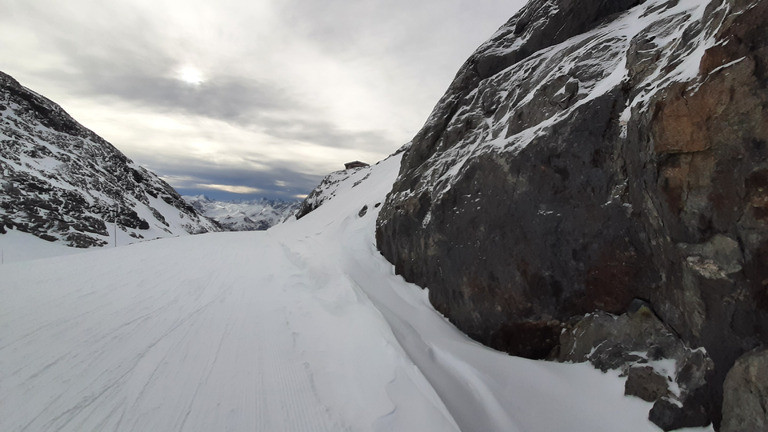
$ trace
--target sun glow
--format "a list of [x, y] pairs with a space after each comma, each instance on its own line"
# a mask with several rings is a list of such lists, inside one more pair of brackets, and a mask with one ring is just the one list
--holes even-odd
[[248, 194], [261, 193], [264, 191], [262, 189], [246, 186], [233, 185], [211, 184], [197, 184], [196, 186], [199, 188], [209, 189], [223, 191], [238, 194]]
[[197, 86], [201, 84], [207, 80], [203, 73], [200, 69], [194, 66], [190, 65], [185, 65], [180, 67], [176, 70], [175, 77], [179, 80], [185, 83], [190, 85]]

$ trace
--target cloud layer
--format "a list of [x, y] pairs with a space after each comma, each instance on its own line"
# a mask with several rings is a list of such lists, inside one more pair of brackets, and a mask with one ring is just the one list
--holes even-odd
[[139, 163], [157, 172], [183, 193], [204, 192], [213, 196], [292, 198], [308, 193], [323, 175], [350, 160], [378, 161], [409, 140], [417, 131], [465, 58], [522, 5], [523, 1], [409, 0], [322, 1], [298, 0], [133, 0], [129, 2], [106, 2], [98, 0], [69, 0], [65, 2], [31, 2], [27, 0], [5, 0], [0, 21], [0, 69], [60, 104], [82, 123], [97, 132]]

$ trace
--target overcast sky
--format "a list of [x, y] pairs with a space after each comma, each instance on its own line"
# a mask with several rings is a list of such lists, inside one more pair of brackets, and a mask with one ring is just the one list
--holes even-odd
[[307, 194], [326, 173], [343, 168], [344, 161], [361, 160], [374, 164], [413, 138], [465, 59], [526, 2], [522, 0], [5, 0], [0, 0], [0, 70], [63, 106], [74, 118], [112, 143], [134, 161], [156, 172], [183, 194], [202, 194], [221, 199], [264, 197], [289, 199]]

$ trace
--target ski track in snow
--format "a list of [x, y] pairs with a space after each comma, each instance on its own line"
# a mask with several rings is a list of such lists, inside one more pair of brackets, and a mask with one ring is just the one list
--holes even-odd
[[[373, 243], [377, 204], [383, 200], [397, 173], [400, 157], [395, 157], [350, 175], [333, 198], [301, 220], [282, 224], [266, 232], [220, 233], [161, 240], [124, 247], [0, 265], [0, 431], [280, 431], [284, 432], [359, 431], [603, 431], [646, 432], [659, 430], [646, 419], [650, 405], [635, 398], [623, 398], [623, 381], [614, 374], [603, 374], [587, 365], [564, 365], [513, 358], [484, 347], [466, 338], [429, 306], [425, 291], [404, 282], [378, 253]], [[363, 217], [357, 215], [363, 204], [370, 209]]]
[[[188, 247], [206, 246], [193, 254], [147, 247], [138, 254], [125, 254], [133, 248], [80, 255], [75, 264], [88, 270], [74, 274], [54, 264], [50, 272], [37, 273], [35, 266], [8, 265], [3, 268], [3, 305], [0, 310], [4, 329], [0, 341], [0, 424], [5, 431], [90, 430], [235, 430], [334, 431], [349, 430], [349, 425], [318, 397], [313, 378], [313, 360], [297, 345], [298, 331], [293, 328], [297, 305], [310, 303], [313, 281], [301, 268], [291, 266], [291, 259], [265, 235], [236, 240], [226, 236], [199, 245], [200, 237], [192, 239]], [[290, 275], [290, 287], [253, 267], [256, 262], [261, 269], [278, 268]], [[312, 322], [312, 315], [295, 320]], [[117, 258], [120, 266], [108, 264]], [[162, 273], [153, 269], [161, 263]], [[69, 274], [60, 280], [55, 274]]]

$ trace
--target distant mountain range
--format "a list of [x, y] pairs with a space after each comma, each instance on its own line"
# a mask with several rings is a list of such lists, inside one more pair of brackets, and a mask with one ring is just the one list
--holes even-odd
[[38, 237], [76, 247], [102, 246], [113, 242], [116, 236], [120, 243], [221, 230], [216, 224], [200, 214], [182, 199], [174, 189], [151, 172], [136, 164], [109, 143], [76, 121], [54, 102], [22, 86], [13, 78], [0, 71], [0, 206], [0, 233], [9, 228], [33, 234]]
[[220, 224], [222, 228], [228, 231], [246, 231], [265, 230], [283, 221], [287, 218], [295, 214], [301, 205], [301, 201], [293, 201], [271, 200], [263, 198], [257, 200], [239, 201], [219, 201], [213, 200], [203, 195], [183, 196], [182, 198], [200, 213]]

